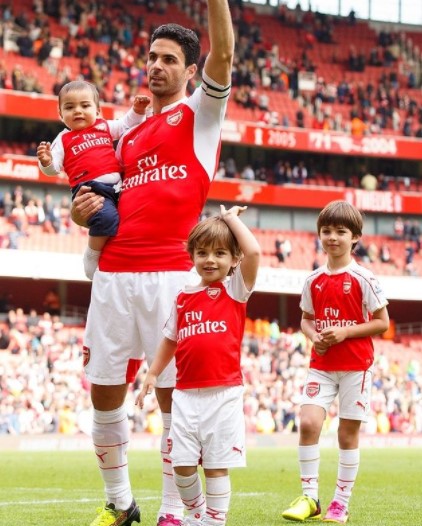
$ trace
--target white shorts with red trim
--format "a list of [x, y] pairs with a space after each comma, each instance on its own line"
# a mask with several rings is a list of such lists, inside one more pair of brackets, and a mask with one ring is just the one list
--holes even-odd
[[245, 426], [245, 421], [243, 409], [244, 386], [233, 386], [201, 389], [173, 390], [172, 420], [169, 438], [170, 456], [172, 460], [173, 467], [202, 465], [203, 468], [210, 469], [241, 467], [246, 467]]
[[312, 369], [309, 370], [303, 389], [301, 401], [301, 405], [316, 405], [324, 408], [327, 413], [336, 396], [339, 395], [339, 417], [345, 419], [356, 420], [367, 422], [370, 409], [372, 382], [372, 378], [373, 372], [371, 367], [368, 371], [343, 371], [331, 372]]
[[[84, 362], [87, 379], [92, 383], [100, 385], [119, 385], [133, 382], [144, 358], [150, 364], [163, 337], [162, 329], [169, 316], [176, 294], [188, 283], [197, 283], [199, 278], [195, 272], [176, 271], [147, 273], [110, 273], [97, 270], [94, 277], [84, 340]], [[158, 378], [157, 387], [175, 387], [175, 368], [174, 359]]]

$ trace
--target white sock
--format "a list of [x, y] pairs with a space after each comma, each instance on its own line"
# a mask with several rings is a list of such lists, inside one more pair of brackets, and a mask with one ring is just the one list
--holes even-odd
[[99, 467], [104, 483], [107, 503], [113, 503], [116, 509], [125, 510], [129, 508], [133, 499], [129, 477], [127, 453], [129, 438], [129, 429], [127, 412], [125, 406], [119, 408], [111, 411], [99, 411], [94, 409], [93, 416], [93, 420], [92, 437]]
[[83, 256], [83, 262], [85, 274], [92, 281], [96, 268], [97, 269], [101, 251], [94, 250], [89, 247], [87, 247]]
[[187, 513], [187, 517], [191, 517], [199, 521], [204, 514], [205, 510], [205, 498], [202, 491], [202, 484], [200, 476], [197, 472], [190, 476], [181, 476], [174, 472], [174, 480]]
[[231, 494], [231, 485], [229, 476], [223, 476], [214, 478], [206, 477], [206, 512], [203, 521], [204, 526], [223, 526], [226, 524], [227, 516], [229, 509]]
[[298, 450], [302, 490], [303, 494], [308, 496], [318, 501], [318, 495], [319, 491], [318, 484], [320, 457], [320, 451], [319, 444], [315, 444], [310, 446], [299, 446]]
[[171, 413], [162, 413], [163, 427], [163, 431], [161, 439], [162, 478], [162, 500], [158, 515], [158, 517], [168, 514], [172, 514], [177, 519], [183, 519], [184, 507], [174, 480], [173, 474], [172, 463], [170, 457], [168, 439], [171, 422]]
[[360, 449], [346, 450], [341, 450], [340, 448], [339, 453], [338, 476], [336, 484], [336, 488], [333, 499], [348, 507], [349, 502], [354, 484], [357, 476], [360, 460]]

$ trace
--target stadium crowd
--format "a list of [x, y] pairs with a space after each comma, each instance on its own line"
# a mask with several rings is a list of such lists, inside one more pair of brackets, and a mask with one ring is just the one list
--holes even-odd
[[[347, 59], [336, 56], [335, 30], [341, 32], [342, 24], [354, 25], [354, 18], [326, 16], [316, 11], [288, 10], [282, 5], [276, 13], [282, 30], [283, 26], [297, 28], [297, 52], [285, 56], [272, 41], [258, 18], [239, 1], [231, 2], [237, 45], [232, 79], [234, 98], [238, 104], [257, 112], [253, 119], [277, 126], [305, 126], [304, 113], [312, 116], [312, 128], [348, 131], [355, 135], [380, 133], [385, 129], [391, 129], [406, 136], [422, 137], [422, 115], [417, 102], [405, 90], [420, 87], [422, 82], [422, 56], [419, 48], [405, 33], [382, 30], [374, 37], [373, 48], [364, 53], [351, 45]], [[149, 15], [165, 16], [172, 4], [191, 19], [193, 29], [201, 36], [204, 32], [206, 2], [189, 0], [163, 1], [157, 2], [133, 2], [146, 7], [146, 14], [135, 16], [117, 4], [93, 2], [87, 3], [35, 2], [32, 11], [14, 12], [10, 5], [0, 6], [0, 46], [6, 46], [8, 35], [14, 34], [13, 43], [19, 56], [32, 59], [56, 78], [51, 91], [56, 95], [63, 84], [77, 76], [95, 84], [100, 92], [102, 100], [119, 104], [129, 104], [130, 100], [145, 84], [145, 71], [147, 43], [154, 27], [148, 19]], [[0, 87], [22, 91], [44, 93], [45, 89], [34, 71], [14, 61], [12, 68], [4, 60], [0, 62]], [[318, 71], [318, 64], [310, 56], [313, 48], [334, 44], [331, 62], [344, 70], [344, 78], [324, 78]], [[282, 115], [271, 106], [271, 91], [287, 92], [300, 103], [295, 122], [289, 122], [287, 115]], [[347, 78], [347, 72], [364, 71], [367, 64], [381, 70], [376, 82], [363, 82]], [[315, 72], [318, 76], [314, 93], [302, 93], [299, 87], [299, 72]], [[345, 121], [341, 113], [330, 111], [333, 102], [350, 107], [349, 116]], [[79, 72], [60, 64], [59, 57], [69, 57], [78, 61]], [[113, 76], [113, 70], [122, 74], [118, 80]], [[61, 29], [61, 35], [56, 35], [58, 25]]]
[[[26, 313], [20, 308], [12, 308], [0, 315], [0, 434], [25, 434], [58, 433], [73, 435], [89, 431], [91, 405], [88, 384], [84, 375], [82, 363], [82, 348], [83, 326], [65, 326], [59, 315], [46, 312], [39, 314], [34, 310]], [[276, 320], [260, 319], [247, 319], [241, 357], [245, 386], [244, 404], [248, 433], [294, 433], [298, 430], [299, 397], [309, 360], [310, 344], [302, 332], [293, 328], [281, 329]], [[405, 353], [398, 358], [383, 351], [382, 340], [375, 340], [376, 357], [373, 381], [372, 410], [371, 420], [361, 430], [369, 434], [394, 432], [409, 433], [422, 433], [422, 373], [419, 360]], [[143, 411], [135, 406], [135, 399], [147, 370], [144, 366], [130, 392], [127, 404], [132, 431], [161, 434], [161, 420], [155, 396], [150, 396]], [[325, 433], [335, 433], [337, 426], [337, 415], [335, 404], [325, 422]]]
[[[25, 313], [19, 308], [7, 309], [0, 324], [0, 434], [52, 433], [75, 434], [88, 431], [90, 409], [89, 388], [82, 369], [82, 327], [66, 327], [57, 314], [31, 312]], [[347, 104], [365, 126], [359, 126], [363, 133], [390, 127], [406, 135], [419, 134], [422, 115], [411, 98], [401, 93], [397, 78], [381, 70], [378, 86], [318, 79], [316, 92], [309, 98], [300, 94], [297, 85], [298, 72], [316, 69], [309, 57], [310, 47], [332, 40], [333, 21], [310, 13], [306, 14], [303, 48], [298, 57], [283, 58], [265, 40], [259, 23], [243, 13], [242, 2], [233, 2], [233, 18], [236, 28], [238, 50], [233, 78], [234, 96], [240, 104], [259, 111], [264, 119], [271, 110], [271, 90], [287, 91], [314, 115], [313, 127], [335, 129], [339, 124], [323, 111], [324, 104]], [[122, 5], [118, 17], [102, 2], [34, 2], [34, 17], [23, 11], [15, 17], [10, 4], [0, 5], [0, 46], [4, 45], [5, 32], [11, 29], [19, 33], [19, 54], [34, 61], [56, 75], [55, 93], [73, 76], [69, 68], [58, 68], [52, 54], [56, 41], [50, 27], [50, 16], [69, 30], [62, 42], [62, 55], [80, 60], [79, 76], [96, 84], [104, 100], [124, 105], [144, 83], [145, 52], [151, 30], [143, 17], [134, 19]], [[242, 350], [242, 363], [246, 389], [244, 402], [248, 432], [296, 432], [298, 427], [299, 397], [309, 358], [309, 343], [301, 332], [289, 328], [282, 331], [276, 321], [248, 320]], [[367, 433], [388, 432], [422, 433], [422, 374], [419, 360], [403, 357], [398, 360], [384, 353], [381, 341], [374, 340], [377, 351], [373, 386], [372, 419], [364, 428]], [[28, 224], [37, 225], [50, 232], [67, 233], [71, 227], [68, 199], [56, 204], [49, 193], [42, 199], [24, 194], [21, 187], [3, 195], [2, 210], [10, 229], [1, 241], [1, 248], [17, 248]], [[409, 73], [407, 88], [421, 86], [421, 57], [418, 49], [399, 35], [381, 35], [370, 57], [361, 57], [359, 65], [349, 56], [349, 69], [362, 68], [362, 62], [381, 60], [380, 68], [392, 68], [397, 50], [407, 64], [413, 63], [417, 75]], [[161, 432], [161, 420], [156, 400], [152, 396], [143, 412], [135, 408], [134, 401], [146, 370], [144, 366], [127, 402], [133, 431]], [[5, 62], [0, 61], [0, 87], [30, 92], [42, 92], [43, 88], [34, 74], [16, 62], [11, 72]], [[176, 3], [195, 22], [194, 27], [200, 35], [203, 24], [204, 1], [180, 0], [176, 2], [144, 2], [148, 11], [166, 14], [169, 4]], [[267, 166], [241, 170], [244, 179], [268, 182]], [[281, 25], [297, 24], [306, 13], [279, 13]], [[326, 432], [334, 432], [338, 422], [335, 405], [326, 420]], [[110, 86], [112, 70], [118, 70], [126, 75], [125, 80]], [[108, 53], [90, 51], [93, 42], [108, 45]], [[406, 123], [397, 121], [397, 109], [406, 110]], [[281, 115], [278, 124], [289, 125]], [[303, 124], [300, 119], [290, 125], [299, 126]], [[229, 178], [226, 159], [224, 176]]]

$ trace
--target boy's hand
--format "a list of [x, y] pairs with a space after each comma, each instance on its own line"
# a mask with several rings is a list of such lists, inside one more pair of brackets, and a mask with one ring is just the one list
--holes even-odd
[[38, 159], [42, 166], [46, 167], [50, 165], [52, 163], [51, 144], [52, 143], [43, 141], [38, 145], [37, 150], [37, 155]]
[[324, 355], [327, 351], [329, 347], [329, 343], [325, 341], [320, 333], [315, 333], [314, 337], [312, 339], [315, 351], [318, 355]]
[[145, 379], [142, 389], [140, 393], [137, 397], [135, 403], [142, 409], [144, 406], [144, 400], [146, 395], [151, 394], [151, 393], [154, 388], [156, 384], [157, 378], [155, 375], [148, 373]]
[[138, 114], [145, 114], [146, 108], [150, 105], [151, 101], [150, 97], [145, 95], [136, 95], [134, 98], [133, 106], [133, 110]]
[[229, 217], [235, 215], [233, 216], [238, 216], [247, 209], [247, 206], [240, 206], [236, 205], [227, 210], [224, 205], [220, 205], [220, 212], [221, 216], [224, 220]]
[[326, 342], [329, 346], [334, 345], [340, 343], [346, 339], [348, 335], [347, 327], [328, 327], [323, 329], [320, 334], [324, 342]]

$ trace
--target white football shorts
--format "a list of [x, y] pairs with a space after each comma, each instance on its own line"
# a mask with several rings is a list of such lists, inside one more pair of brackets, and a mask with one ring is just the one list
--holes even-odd
[[[100, 385], [120, 385], [133, 382], [144, 358], [150, 365], [163, 336], [162, 329], [170, 314], [173, 303], [177, 294], [187, 283], [196, 284], [199, 278], [195, 271], [148, 272], [140, 273], [119, 273], [103, 272], [96, 270], [94, 277], [84, 339], [84, 362], [87, 379], [92, 383]], [[176, 376], [174, 359], [158, 378], [157, 387], [174, 387]]]
[[196, 466], [201, 464], [203, 468], [210, 469], [241, 467], [246, 467], [245, 426], [245, 421], [243, 409], [243, 400], [244, 386], [193, 389], [183, 390], [175, 389], [173, 393], [172, 412], [172, 419], [169, 437], [170, 455], [173, 466]]
[[343, 371], [331, 372], [312, 369], [309, 370], [303, 389], [301, 401], [301, 405], [306, 405], [310, 404], [319, 406], [325, 408], [326, 414], [338, 393], [339, 399], [339, 417], [345, 419], [356, 420], [367, 422], [370, 409], [371, 394], [373, 370], [371, 368], [365, 371]]

